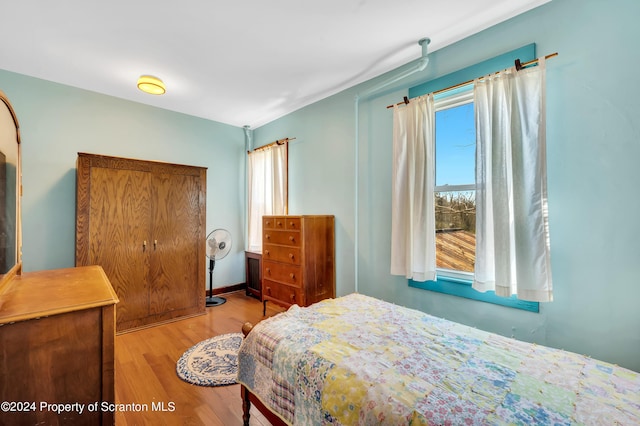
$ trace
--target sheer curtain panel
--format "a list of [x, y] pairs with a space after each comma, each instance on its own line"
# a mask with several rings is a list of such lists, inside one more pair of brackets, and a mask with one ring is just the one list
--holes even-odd
[[248, 208], [248, 251], [262, 252], [262, 215], [279, 215], [286, 214], [287, 196], [287, 155], [288, 143], [280, 145], [274, 145], [268, 148], [254, 151], [249, 153], [248, 170], [249, 191]]
[[517, 71], [513, 68], [474, 81], [474, 95], [476, 122], [476, 197], [477, 209], [475, 278], [472, 287], [480, 291], [494, 290], [496, 295], [507, 297], [516, 294], [519, 299], [542, 302], [552, 300], [552, 286], [549, 241], [546, 178], [545, 96], [545, 60], [541, 57], [538, 66]]
[[412, 99], [408, 105], [395, 106], [393, 110], [393, 148], [391, 250], [391, 274], [404, 276], [415, 281], [435, 280], [436, 276], [435, 241], [434, 172], [435, 109], [432, 94]]

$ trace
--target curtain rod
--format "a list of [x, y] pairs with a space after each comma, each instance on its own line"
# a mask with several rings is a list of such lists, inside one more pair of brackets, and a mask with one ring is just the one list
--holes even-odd
[[[476, 80], [474, 79], [461, 83], [445, 88], [438, 90], [433, 92], [434, 95], [461, 87], [472, 83]], [[514, 60], [515, 66], [518, 71], [530, 65], [538, 63], [539, 59], [537, 58], [530, 61], [521, 64], [519, 59]], [[396, 104], [388, 105], [386, 108], [388, 109], [398, 105], [407, 104], [411, 101], [404, 95], [403, 101]], [[559, 55], [557, 52], [545, 56], [545, 60], [546, 59], [552, 58]]]
[[248, 154], [270, 148], [271, 146], [278, 145], [282, 145], [296, 139], [295, 137], [291, 138], [286, 138], [278, 140], [275, 141], [266, 145], [256, 148], [252, 151], [247, 151]]

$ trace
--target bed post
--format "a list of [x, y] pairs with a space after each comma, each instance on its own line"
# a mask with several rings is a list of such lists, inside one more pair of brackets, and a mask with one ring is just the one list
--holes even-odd
[[242, 327], [242, 332], [245, 338], [247, 336], [252, 329], [253, 328], [253, 324], [249, 322], [245, 322]]
[[243, 405], [242, 403], [243, 411], [243, 425], [245, 426], [249, 426], [250, 410], [251, 407], [250, 394], [247, 388], [243, 385], [241, 385], [241, 390]]
[[[247, 388], [243, 385], [241, 385], [241, 393], [243, 404], [242, 403], [243, 411], [243, 426], [249, 426], [250, 411], [251, 405], [250, 397], [250, 393]], [[242, 331], [245, 338], [254, 326], [251, 323], [247, 322], [242, 326]]]

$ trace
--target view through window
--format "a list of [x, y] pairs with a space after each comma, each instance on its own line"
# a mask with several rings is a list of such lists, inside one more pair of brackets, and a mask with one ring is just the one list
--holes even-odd
[[475, 225], [476, 219], [475, 184], [475, 131], [473, 94], [472, 87], [467, 87], [456, 93], [436, 98], [435, 133], [435, 169], [436, 177], [435, 200], [436, 242], [436, 264], [441, 275], [470, 279], [474, 271], [475, 255]]

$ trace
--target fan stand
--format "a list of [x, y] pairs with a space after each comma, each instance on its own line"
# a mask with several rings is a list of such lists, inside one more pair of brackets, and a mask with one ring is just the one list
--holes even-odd
[[209, 277], [210, 281], [209, 292], [210, 297], [206, 297], [206, 307], [209, 307], [221, 305], [225, 303], [226, 299], [222, 297], [217, 297], [213, 296], [213, 271], [215, 267], [215, 259], [210, 259], [209, 268]]

